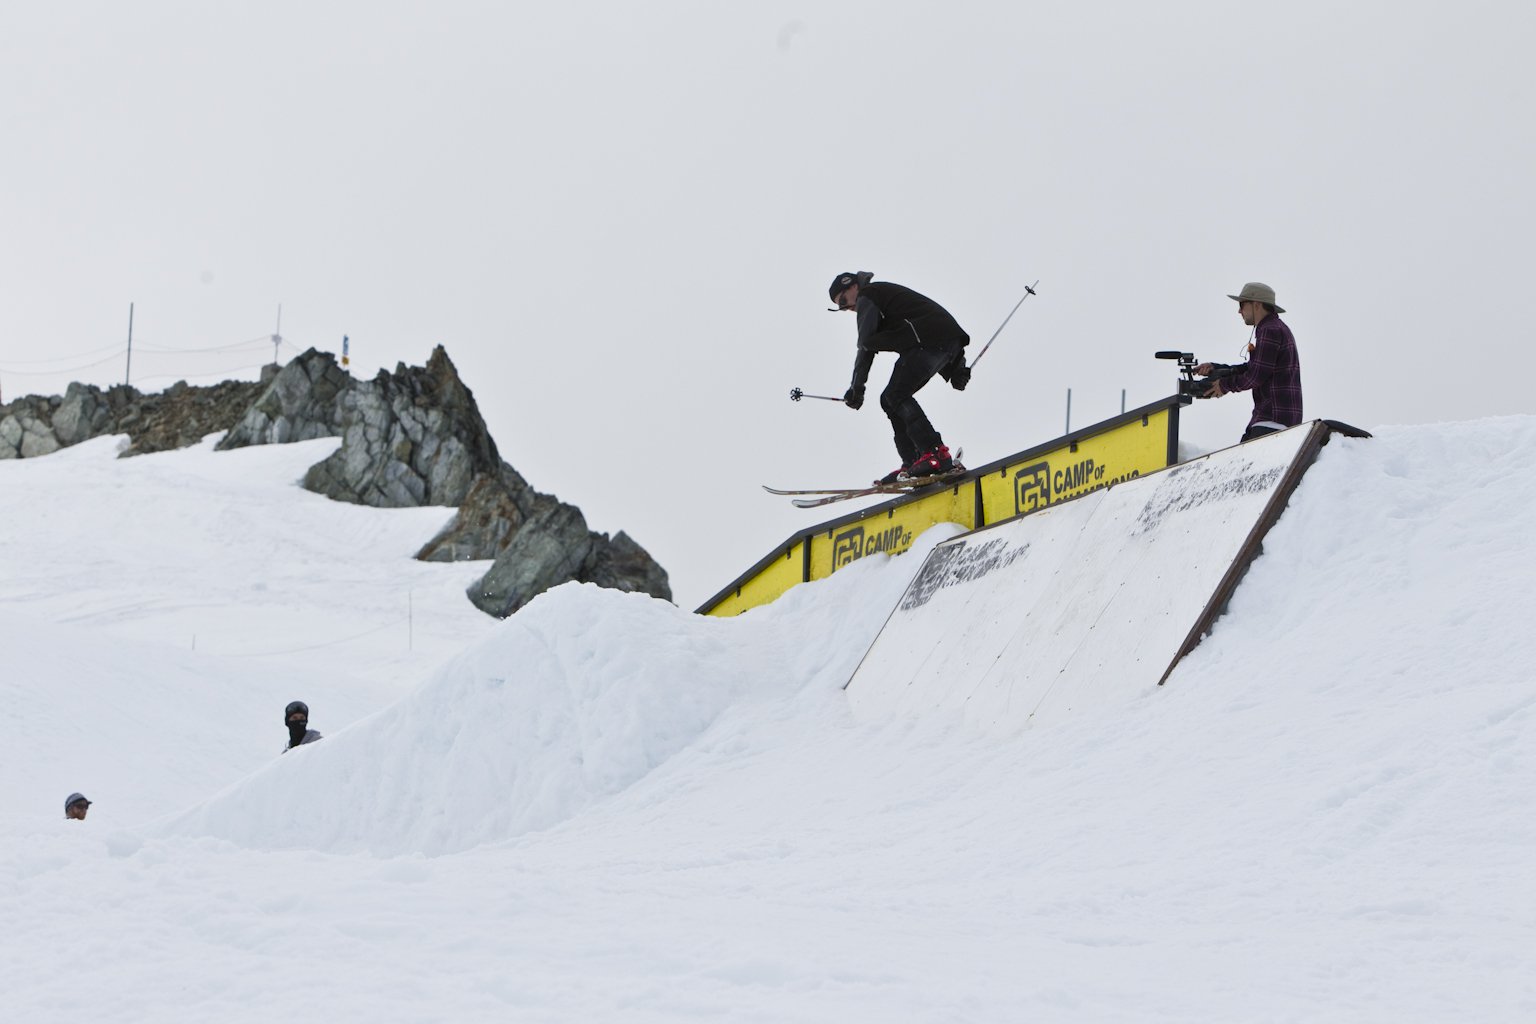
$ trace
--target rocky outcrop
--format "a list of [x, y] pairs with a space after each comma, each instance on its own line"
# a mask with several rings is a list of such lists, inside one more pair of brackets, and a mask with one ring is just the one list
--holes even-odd
[[489, 614], [505, 618], [548, 588], [570, 581], [589, 582], [609, 588], [642, 593], [665, 600], [672, 600], [667, 573], [623, 531], [612, 538], [589, 530], [580, 510], [532, 489], [504, 462], [500, 474], [478, 476], [456, 517], [416, 555], [420, 559], [432, 561], [495, 559], [487, 574], [465, 591], [472, 603]]
[[187, 447], [212, 434], [227, 431], [240, 417], [263, 386], [260, 382], [227, 381], [210, 387], [193, 387], [183, 381], [158, 394], [142, 394], [130, 386], [120, 385], [105, 389], [78, 383], [70, 384], [63, 397], [28, 396], [0, 408], [0, 458], [32, 458], [103, 435], [127, 434], [130, 442], [120, 454], [127, 456]]
[[58, 407], [59, 399], [27, 396], [0, 408], [0, 459], [30, 458], [52, 453], [63, 446], [52, 428], [53, 411]]
[[61, 446], [70, 446], [103, 434], [122, 433], [118, 426], [124, 420], [142, 421], [135, 407], [144, 399], [136, 390], [125, 386], [115, 386], [104, 391], [92, 386], [70, 383], [62, 400], [53, 412], [51, 425], [54, 434]]
[[477, 476], [498, 473], [502, 462], [471, 394], [442, 348], [435, 348], [425, 368], [398, 367], [392, 376], [381, 371], [372, 381], [354, 386], [341, 395], [339, 413], [343, 445], [334, 455], [309, 470], [303, 486], [338, 500], [381, 507], [406, 507], [462, 504]]
[[590, 555], [595, 539], [579, 509], [562, 503], [553, 503], [542, 508], [518, 531], [487, 573], [466, 591], [469, 599], [483, 611], [496, 616], [508, 616], [543, 591], [565, 582], [579, 579]]
[[416, 554], [429, 561], [492, 560], [490, 570], [466, 592], [474, 604], [491, 615], [508, 616], [546, 589], [572, 580], [672, 599], [666, 572], [622, 531], [613, 538], [589, 530], [579, 509], [533, 489], [511, 466], [502, 461], [472, 395], [444, 350], [438, 346], [424, 368], [400, 366], [363, 383], [355, 380], [329, 354], [310, 349], [281, 369], [269, 368], [258, 383], [228, 381], [205, 389], [180, 383], [159, 395], [143, 395], [126, 385], [105, 390], [73, 383], [63, 398], [30, 396], [0, 408], [0, 458], [36, 457], [102, 434], [128, 433], [127, 455], [187, 446], [214, 432], [227, 430], [219, 449], [341, 436], [337, 451], [308, 470], [302, 486], [337, 500], [379, 507], [457, 506], [455, 519]]
[[493, 559], [508, 547], [514, 535], [524, 527], [530, 516], [557, 499], [533, 491], [511, 467], [504, 464], [500, 474], [484, 474], [476, 478], [453, 520], [415, 555], [419, 560], [445, 562]]
[[282, 368], [219, 443], [220, 450], [272, 443], [284, 443], [341, 435], [338, 398], [355, 384], [354, 380], [336, 361], [334, 356], [311, 348]]
[[622, 531], [612, 538], [589, 530], [579, 509], [555, 501], [540, 508], [497, 557], [491, 569], [466, 591], [470, 600], [483, 611], [501, 618], [511, 614], [547, 589], [569, 581], [592, 583], [613, 589], [643, 593], [666, 600], [672, 599], [666, 573], [645, 551]]
[[498, 474], [503, 465], [470, 391], [463, 383], [444, 349], [437, 347], [423, 369], [399, 364], [393, 374], [381, 371], [372, 381], [358, 382], [337, 365], [332, 355], [309, 349], [281, 371], [218, 446], [222, 449], [340, 435], [344, 441], [335, 454], [308, 470], [303, 486], [337, 500], [379, 507], [455, 506], [463, 504], [478, 476]]
[[258, 382], [225, 381], [209, 387], [193, 387], [181, 381], [160, 394], [146, 396], [119, 418], [115, 433], [128, 433], [131, 443], [122, 454], [126, 456], [178, 449], [198, 443], [207, 435], [228, 431], [263, 386]]
[[582, 582], [590, 582], [606, 588], [643, 593], [666, 600], [672, 600], [667, 574], [648, 552], [621, 530], [610, 542], [603, 534], [595, 535], [601, 540], [594, 544], [587, 561], [578, 577]]

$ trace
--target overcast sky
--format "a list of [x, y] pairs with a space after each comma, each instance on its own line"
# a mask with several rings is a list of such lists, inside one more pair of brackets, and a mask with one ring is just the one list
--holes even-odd
[[[939, 299], [982, 344], [1033, 280], [1040, 283], [961, 394], [936, 381], [921, 397], [946, 441], [979, 465], [1060, 435], [1070, 387], [1075, 428], [1171, 393], [1175, 372], [1151, 353], [1171, 346], [1234, 362], [1248, 334], [1226, 294], [1255, 279], [1274, 285], [1301, 350], [1307, 414], [1370, 426], [1532, 412], [1533, 329], [1523, 303], [1536, 279], [1534, 15], [1512, 3], [1073, 3], [663, 3], [11, 3], [0, 18], [0, 396], [62, 392], [68, 381], [122, 382], [129, 302], [134, 303], [137, 387], [255, 376], [282, 305], [283, 358], [310, 346], [338, 352], [345, 333], [359, 378], [445, 347], [475, 395], [504, 457], [539, 488], [580, 506], [595, 530], [628, 532], [670, 571], [679, 604], [695, 607], [794, 531], [819, 520], [757, 487], [855, 485], [896, 465], [887, 424], [874, 399], [893, 357], [877, 358], [865, 409], [787, 399], [790, 388], [840, 396], [852, 369], [854, 318], [826, 313], [826, 287], [837, 271], [866, 269]], [[1184, 437], [1209, 448], [1236, 440], [1252, 408], [1244, 395], [1193, 407]]]

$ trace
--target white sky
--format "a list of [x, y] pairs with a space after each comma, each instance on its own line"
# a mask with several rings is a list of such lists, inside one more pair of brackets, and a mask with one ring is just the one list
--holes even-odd
[[[336, 351], [347, 333], [359, 377], [445, 346], [475, 394], [504, 456], [536, 486], [580, 506], [595, 530], [627, 530], [669, 570], [679, 603], [692, 608], [811, 518], [756, 487], [857, 483], [894, 465], [887, 423], [872, 400], [857, 416], [831, 403], [789, 403], [789, 388], [839, 396], [852, 365], [853, 318], [825, 314], [826, 285], [837, 271], [867, 269], [936, 297], [982, 342], [1033, 279], [1041, 284], [961, 395], [937, 385], [924, 401], [946, 440], [980, 464], [1060, 434], [1069, 387], [1077, 427], [1170, 392], [1174, 373], [1150, 353], [1171, 346], [1231, 361], [1247, 335], [1225, 294], [1256, 278], [1274, 285], [1301, 348], [1308, 413], [1372, 426], [1530, 411], [1531, 329], [1520, 311], [1533, 266], [1533, 14], [1522, 4], [980, 4], [232, 4], [80, 2], [5, 8], [0, 27], [0, 394], [60, 393], [70, 379], [117, 383], [131, 301], [142, 388], [252, 374], [270, 345], [177, 356], [270, 334], [279, 303], [289, 342]], [[1236, 439], [1250, 406], [1239, 396], [1193, 409], [1184, 436], [1210, 447]], [[891, 357], [880, 358], [870, 382], [882, 387]]]

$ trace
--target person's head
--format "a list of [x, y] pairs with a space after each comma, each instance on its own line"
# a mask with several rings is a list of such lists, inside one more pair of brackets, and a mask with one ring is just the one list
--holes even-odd
[[836, 276], [829, 289], [829, 297], [839, 310], [852, 310], [856, 304], [860, 287], [872, 280], [872, 274], [868, 272], [845, 272]]
[[65, 815], [67, 819], [84, 820], [91, 802], [82, 794], [77, 792], [69, 795], [65, 802]]
[[309, 710], [304, 702], [298, 700], [288, 703], [284, 713], [285, 724], [291, 729], [297, 728], [302, 729], [307, 726]]
[[1270, 314], [1285, 312], [1284, 308], [1277, 306], [1275, 290], [1266, 284], [1258, 282], [1248, 282], [1237, 295], [1227, 295], [1238, 303], [1238, 311], [1245, 324], [1252, 326], [1257, 324]]

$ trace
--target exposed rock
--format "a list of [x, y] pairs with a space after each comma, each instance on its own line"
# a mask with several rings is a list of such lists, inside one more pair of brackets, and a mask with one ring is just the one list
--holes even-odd
[[118, 432], [129, 433], [131, 443], [122, 454], [126, 456], [178, 449], [198, 443], [207, 435], [228, 431], [263, 387], [259, 382], [225, 381], [209, 387], [193, 387], [182, 381], [158, 395], [142, 396], [138, 403], [127, 407], [118, 420]]
[[104, 434], [128, 434], [127, 455], [194, 445], [208, 434], [227, 430], [219, 449], [341, 436], [340, 448], [305, 474], [304, 487], [339, 500], [381, 507], [458, 506], [454, 520], [416, 554], [419, 559], [434, 561], [494, 560], [488, 573], [467, 592], [477, 607], [499, 617], [511, 614], [545, 589], [574, 580], [671, 599], [666, 572], [622, 531], [613, 538], [590, 531], [580, 510], [533, 489], [511, 466], [501, 460], [472, 396], [441, 346], [421, 369], [400, 366], [367, 382], [356, 382], [329, 354], [310, 349], [283, 368], [264, 369], [260, 382], [229, 382], [198, 388], [180, 382], [160, 394], [144, 395], [125, 385], [105, 389], [72, 383], [62, 398], [29, 396], [0, 407], [0, 458], [31, 458]]
[[29, 458], [52, 453], [62, 447], [51, 426], [54, 407], [60, 402], [58, 398], [49, 399], [38, 396], [26, 396], [0, 409], [0, 458]]
[[502, 473], [477, 475], [453, 520], [415, 555], [419, 560], [443, 562], [492, 559], [504, 550], [537, 507], [554, 502], [553, 498], [535, 493], [511, 467], [503, 464]]
[[285, 366], [270, 378], [265, 389], [217, 446], [221, 450], [271, 443], [286, 443], [340, 435], [342, 430], [338, 397], [356, 384], [350, 375], [338, 365], [333, 355], [310, 348]]
[[540, 510], [525, 523], [482, 579], [466, 591], [470, 600], [483, 611], [499, 617], [509, 615], [544, 591], [565, 582], [577, 580], [591, 550], [595, 536], [588, 528], [579, 508], [561, 503], [556, 503]]
[[243, 413], [260, 387], [257, 383], [228, 381], [209, 387], [192, 387], [181, 381], [162, 393], [146, 395], [129, 386], [119, 385], [106, 389], [72, 382], [63, 397], [27, 396], [0, 409], [0, 458], [31, 458], [104, 435], [128, 434], [130, 442], [121, 454], [125, 456], [174, 449], [197, 443], [206, 435], [227, 430]]
[[336, 499], [379, 507], [412, 507], [426, 505], [461, 505], [477, 475], [498, 473], [502, 462], [471, 394], [442, 348], [435, 348], [425, 368], [409, 368], [400, 363], [393, 375], [381, 371], [372, 381], [345, 390], [339, 398], [342, 448], [306, 473], [304, 487]]
[[582, 581], [613, 589], [644, 593], [670, 602], [671, 596], [668, 576], [663, 568], [638, 544], [621, 530], [610, 541], [603, 535], [598, 535], [580, 577]]
[[71, 382], [52, 420], [52, 430], [61, 445], [70, 446], [107, 432], [110, 426], [116, 424], [128, 405], [138, 396], [129, 388], [118, 386], [103, 392], [98, 388]]
[[466, 591], [471, 601], [483, 611], [501, 618], [511, 615], [543, 591], [566, 581], [587, 582], [614, 589], [644, 593], [662, 600], [672, 600], [667, 574], [644, 549], [622, 532], [610, 540], [607, 535], [589, 531], [578, 508], [555, 502], [540, 509], [514, 536], [483, 578]]

